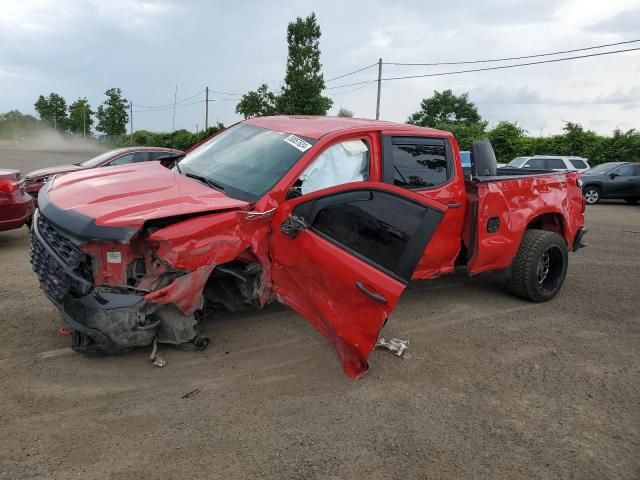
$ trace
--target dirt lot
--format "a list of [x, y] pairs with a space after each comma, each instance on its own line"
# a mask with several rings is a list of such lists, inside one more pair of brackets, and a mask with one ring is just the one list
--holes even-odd
[[[405, 294], [382, 335], [410, 339], [410, 358], [401, 360], [382, 350], [371, 354], [371, 370], [361, 381], [347, 381], [332, 348], [300, 317], [280, 305], [259, 312], [220, 316], [206, 327], [213, 342], [205, 352], [190, 353], [162, 348], [169, 365], [162, 369], [152, 367], [144, 350], [118, 357], [91, 359], [70, 352], [68, 339], [58, 335], [59, 315], [40, 291], [28, 262], [28, 234], [23, 230], [0, 234], [0, 386], [0, 479], [44, 478], [133, 479], [219, 478], [338, 479], [347, 478], [640, 479], [640, 208], [611, 203], [588, 208], [589, 247], [573, 255], [564, 291], [553, 301], [539, 306], [507, 296], [497, 279], [456, 277], [413, 285]], [[61, 155], [0, 149], [0, 167], [26, 165], [23, 170], [60, 162]], [[88, 158], [77, 151], [66, 162]]]

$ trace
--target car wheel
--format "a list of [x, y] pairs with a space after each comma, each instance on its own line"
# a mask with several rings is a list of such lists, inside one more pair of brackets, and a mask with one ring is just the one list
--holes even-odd
[[637, 204], [640, 200], [640, 198], [628, 198], [624, 200], [626, 201], [626, 203], [633, 205]]
[[568, 265], [568, 249], [565, 241], [558, 233], [542, 230], [532, 229], [525, 232], [517, 254], [513, 262], [509, 273], [506, 278], [506, 285], [509, 292], [518, 297], [535, 302], [542, 302], [550, 300], [560, 291], [566, 276]]
[[600, 189], [594, 186], [590, 186], [585, 188], [583, 193], [586, 203], [590, 205], [596, 204], [600, 201], [601, 197]]

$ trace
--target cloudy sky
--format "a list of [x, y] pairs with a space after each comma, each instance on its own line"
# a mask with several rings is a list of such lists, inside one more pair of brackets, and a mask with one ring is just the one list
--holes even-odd
[[[316, 11], [322, 30], [321, 47], [324, 78], [330, 78], [376, 62], [380, 56], [386, 62], [438, 62], [519, 56], [583, 47], [640, 38], [640, 0], [508, 0], [478, 1], [449, 0], [445, 2], [408, 0], [385, 1], [291, 0], [280, 2], [180, 0], [3, 0], [0, 18], [0, 112], [12, 109], [33, 113], [33, 103], [40, 93], [59, 92], [70, 102], [79, 97], [87, 97], [93, 106], [102, 101], [105, 89], [119, 86], [137, 110], [171, 104], [177, 84], [179, 101], [185, 99], [175, 113], [175, 127], [193, 130], [204, 125], [204, 86], [218, 92], [243, 93], [265, 82], [274, 89], [280, 88], [286, 64], [286, 26], [289, 21]], [[575, 121], [604, 134], [615, 128], [640, 128], [640, 50], [616, 55], [490, 72], [384, 82], [380, 118], [403, 122], [433, 90], [452, 89], [457, 93], [469, 92], [484, 119], [493, 124], [501, 120], [516, 121], [534, 135], [546, 135], [560, 131], [563, 120]], [[374, 117], [376, 89], [374, 84], [361, 87], [344, 87], [327, 91], [335, 101], [333, 113], [342, 105], [362, 117]], [[170, 130], [174, 120], [171, 108], [134, 113], [134, 129]], [[210, 120], [229, 124], [239, 118], [234, 112], [236, 96], [211, 93]], [[384, 66], [383, 77], [449, 71], [458, 67]], [[333, 86], [374, 79], [377, 73], [374, 68], [327, 84]], [[640, 47], [639, 43], [616, 48]]]

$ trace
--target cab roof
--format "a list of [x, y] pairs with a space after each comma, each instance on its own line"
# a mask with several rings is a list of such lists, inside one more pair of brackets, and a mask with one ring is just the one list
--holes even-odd
[[425, 136], [447, 137], [452, 136], [449, 132], [406, 124], [358, 118], [300, 115], [259, 117], [246, 120], [245, 123], [259, 127], [293, 134], [299, 136], [317, 139], [334, 132], [352, 130], [381, 130], [388, 131], [398, 134]]

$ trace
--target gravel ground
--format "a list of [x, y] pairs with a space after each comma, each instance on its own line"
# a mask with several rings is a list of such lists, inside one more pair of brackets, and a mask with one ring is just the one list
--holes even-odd
[[[213, 343], [203, 353], [161, 349], [169, 364], [163, 370], [150, 365], [147, 349], [116, 357], [89, 359], [71, 352], [68, 338], [58, 335], [59, 316], [40, 290], [28, 264], [27, 230], [0, 233], [0, 386], [0, 479], [266, 478], [291, 479], [395, 478], [494, 479], [640, 479], [640, 207], [605, 203], [588, 208], [589, 247], [571, 255], [569, 271], [562, 293], [550, 303], [532, 304], [507, 296], [497, 277], [468, 278], [459, 276], [411, 285], [382, 335], [410, 339], [410, 358], [398, 359], [383, 350], [372, 353], [370, 371], [361, 381], [347, 381], [332, 349], [302, 318], [278, 304], [259, 312], [221, 315], [206, 326]], [[60, 155], [0, 148], [0, 168], [23, 165], [23, 171], [60, 161]], [[65, 163], [80, 161], [92, 155], [75, 151]]]

